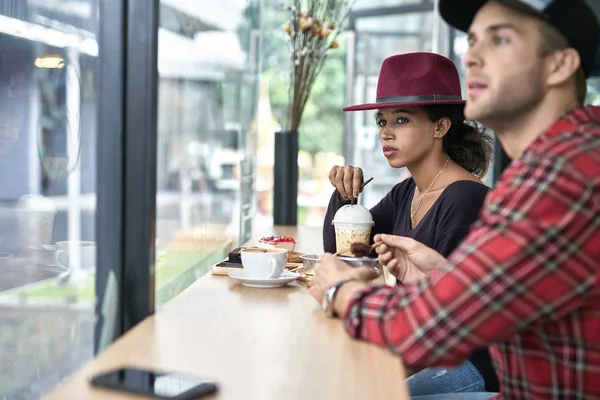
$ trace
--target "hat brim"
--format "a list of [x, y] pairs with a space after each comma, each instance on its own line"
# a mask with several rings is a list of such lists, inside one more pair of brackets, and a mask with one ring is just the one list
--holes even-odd
[[373, 110], [406, 106], [418, 106], [441, 105], [460, 105], [464, 106], [466, 102], [465, 100], [430, 100], [432, 101], [412, 102], [395, 102], [377, 103], [373, 103], [350, 106], [343, 108], [343, 111], [347, 112], [352, 111], [360, 111]]
[[[438, 9], [441, 16], [447, 24], [463, 32], [468, 32], [471, 25], [477, 13], [489, 0], [439, 0]], [[494, 0], [499, 3], [516, 10], [543, 18], [542, 14], [531, 7], [518, 0]]]

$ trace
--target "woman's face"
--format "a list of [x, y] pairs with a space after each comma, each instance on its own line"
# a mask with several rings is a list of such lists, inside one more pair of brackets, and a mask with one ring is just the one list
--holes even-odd
[[381, 109], [375, 114], [376, 123], [379, 128], [379, 137], [382, 147], [383, 153], [392, 167], [397, 168], [408, 166], [417, 163], [427, 156], [434, 149], [436, 129], [438, 123], [430, 120], [426, 110], [422, 107], [399, 106], [399, 107]]

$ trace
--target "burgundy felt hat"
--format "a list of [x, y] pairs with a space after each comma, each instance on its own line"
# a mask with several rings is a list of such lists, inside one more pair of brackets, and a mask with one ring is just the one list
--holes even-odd
[[425, 52], [418, 52], [392, 56], [385, 59], [382, 64], [378, 80], [376, 101], [372, 103], [350, 106], [343, 109], [345, 111], [373, 110], [394, 107], [401, 105], [408, 106], [419, 106], [441, 104], [449, 104], [464, 105], [466, 101], [462, 100], [459, 74], [455, 65], [451, 60], [438, 54]]

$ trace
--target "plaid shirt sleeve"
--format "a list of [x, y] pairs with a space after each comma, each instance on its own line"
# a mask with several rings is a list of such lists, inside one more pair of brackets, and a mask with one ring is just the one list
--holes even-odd
[[600, 235], [594, 233], [600, 229], [600, 208], [596, 185], [600, 170], [577, 168], [577, 164], [598, 165], [577, 159], [567, 162], [558, 157], [537, 157], [530, 155], [512, 163], [488, 198], [479, 218], [462, 244], [449, 258], [447, 265], [434, 272], [428, 279], [411, 285], [395, 287], [371, 287], [360, 292], [352, 299], [345, 316], [345, 326], [352, 336], [386, 347], [403, 358], [407, 366], [457, 365], [477, 349], [543, 322], [558, 319], [581, 306], [595, 282], [600, 251]]

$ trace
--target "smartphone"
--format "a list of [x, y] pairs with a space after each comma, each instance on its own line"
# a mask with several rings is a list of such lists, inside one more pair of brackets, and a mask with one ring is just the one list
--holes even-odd
[[90, 381], [91, 385], [101, 387], [168, 400], [193, 400], [217, 393], [217, 388], [216, 384], [200, 377], [184, 374], [169, 372], [159, 372], [139, 369], [131, 367], [126, 367], [99, 375], [92, 377]]

